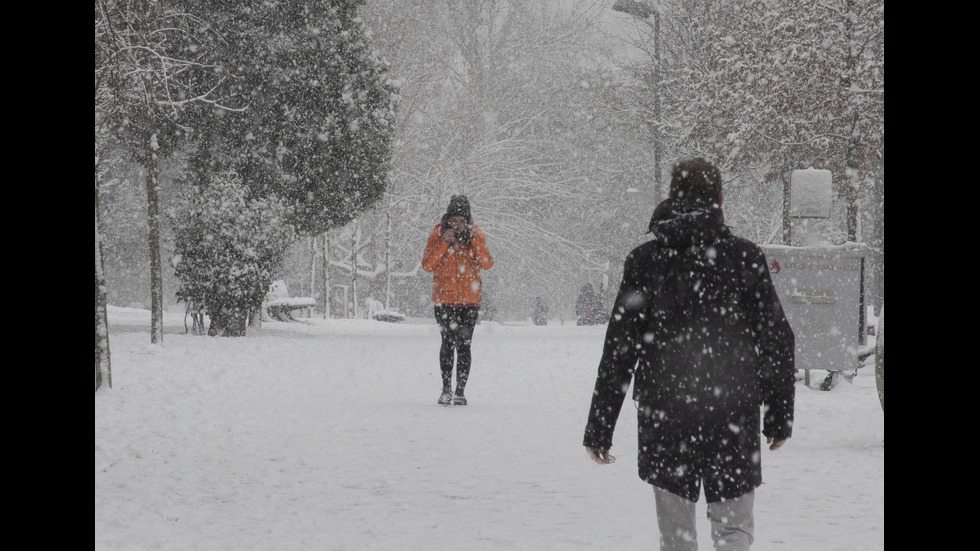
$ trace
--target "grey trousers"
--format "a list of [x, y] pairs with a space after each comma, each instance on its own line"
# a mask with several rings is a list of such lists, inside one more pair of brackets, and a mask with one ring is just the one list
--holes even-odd
[[[716, 550], [733, 551], [748, 551], [754, 539], [754, 519], [753, 514], [754, 492], [750, 492], [734, 499], [707, 504], [707, 517], [711, 523], [711, 536]], [[695, 503], [667, 491], [654, 486], [656, 506], [660, 535], [660, 551], [697, 551], [698, 547], [697, 541]]]

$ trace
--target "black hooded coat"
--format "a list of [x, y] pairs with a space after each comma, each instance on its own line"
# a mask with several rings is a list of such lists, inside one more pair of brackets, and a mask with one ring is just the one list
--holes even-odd
[[610, 449], [613, 431], [632, 379], [638, 414], [638, 475], [649, 483], [692, 501], [698, 501], [702, 482], [708, 503], [738, 497], [762, 484], [760, 423], [766, 436], [781, 440], [791, 436], [795, 394], [794, 336], [775, 291], [763, 251], [750, 241], [734, 236], [724, 223], [721, 208], [711, 202], [669, 199], [657, 206], [650, 224], [653, 239], [631, 251], [625, 261], [623, 278], [608, 326], [584, 439], [586, 447]]

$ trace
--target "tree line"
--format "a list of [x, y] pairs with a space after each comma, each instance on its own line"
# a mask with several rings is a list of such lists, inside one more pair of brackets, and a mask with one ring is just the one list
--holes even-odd
[[[334, 0], [323, 2], [250, 2], [163, 0], [99, 0], [95, 2], [96, 386], [105, 371], [108, 380], [108, 335], [105, 318], [106, 289], [101, 232], [100, 187], [118, 166], [136, 163], [143, 175], [146, 194], [151, 300], [151, 343], [163, 340], [163, 265], [160, 237], [164, 213], [177, 233], [171, 263], [180, 285], [176, 297], [209, 313], [211, 335], [243, 335], [249, 318], [254, 319], [285, 252], [297, 236], [315, 234], [350, 222], [358, 213], [378, 201], [387, 186], [398, 84], [389, 77], [387, 65], [370, 45], [369, 32], [357, 14], [363, 0]], [[181, 192], [168, 214], [160, 211], [160, 164], [162, 159], [179, 159], [174, 168]]]
[[[504, 0], [395, 0], [280, 2], [101, 0], [96, 3], [96, 150], [97, 244], [100, 225], [99, 203], [139, 202], [139, 215], [103, 208], [101, 225], [111, 268], [108, 275], [96, 259], [97, 342], [107, 280], [129, 268], [130, 228], [150, 228], [150, 251], [139, 260], [174, 282], [182, 299], [202, 301], [230, 284], [204, 285], [204, 273], [221, 274], [243, 284], [232, 304], [245, 314], [260, 301], [265, 280], [297, 265], [291, 284], [316, 297], [326, 315], [339, 286], [406, 310], [424, 312], [428, 289], [418, 264], [426, 237], [453, 193], [466, 193], [499, 262], [486, 278], [487, 296], [510, 316], [530, 315], [533, 298], [543, 295], [556, 312], [570, 311], [581, 284], [615, 283], [623, 256], [642, 239], [653, 206], [667, 194], [663, 171], [679, 156], [705, 155], [725, 170], [726, 219], [736, 232], [758, 242], [793, 244], [793, 228], [783, 206], [790, 172], [810, 166], [832, 170], [837, 193], [833, 217], [820, 229], [834, 240], [871, 243], [878, 302], [883, 299], [883, 1], [835, 0], [818, 3], [754, 0], [512, 2]], [[156, 280], [138, 289], [153, 295], [153, 338], [162, 338], [162, 287]], [[240, 334], [243, 313], [237, 313], [224, 325], [223, 334]], [[149, 206], [162, 191], [167, 213]], [[132, 191], [138, 174], [143, 192]]]
[[[701, 155], [717, 161], [731, 180], [726, 186], [726, 212], [763, 221], [756, 213], [771, 212], [769, 224], [757, 224], [754, 240], [796, 245], [788, 202], [791, 173], [796, 169], [817, 168], [831, 171], [835, 189], [834, 218], [820, 224], [820, 231], [835, 242], [865, 241], [870, 247], [872, 294], [875, 306], [882, 306], [884, 288], [884, 0], [834, 0], [813, 3], [796, 0], [664, 0], [651, 10], [652, 3], [618, 0], [642, 22], [638, 42], [648, 54], [645, 61], [634, 66], [638, 84], [630, 102], [649, 125], [648, 139], [681, 156]], [[742, 201], [741, 194], [767, 186], [776, 188], [772, 202]]]

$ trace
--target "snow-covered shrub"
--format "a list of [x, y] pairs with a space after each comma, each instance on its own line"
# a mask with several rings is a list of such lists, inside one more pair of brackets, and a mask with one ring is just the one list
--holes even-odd
[[175, 251], [173, 263], [179, 283], [177, 298], [203, 307], [212, 321], [208, 333], [212, 335], [244, 336], [249, 314], [258, 311], [280, 265], [286, 250], [295, 237], [295, 229], [285, 221], [287, 212], [281, 201], [274, 198], [251, 199], [236, 172], [227, 172], [215, 176], [209, 185], [204, 187], [192, 186], [178, 198], [177, 206], [168, 213], [175, 232]]

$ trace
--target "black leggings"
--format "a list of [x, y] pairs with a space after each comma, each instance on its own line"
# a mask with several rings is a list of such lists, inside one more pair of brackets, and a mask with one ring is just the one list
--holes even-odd
[[443, 389], [451, 389], [453, 365], [455, 352], [457, 379], [457, 391], [462, 393], [469, 375], [471, 363], [471, 345], [474, 328], [478, 318], [479, 306], [437, 305], [434, 309], [435, 317], [440, 329], [442, 339], [439, 357], [443, 385]]

